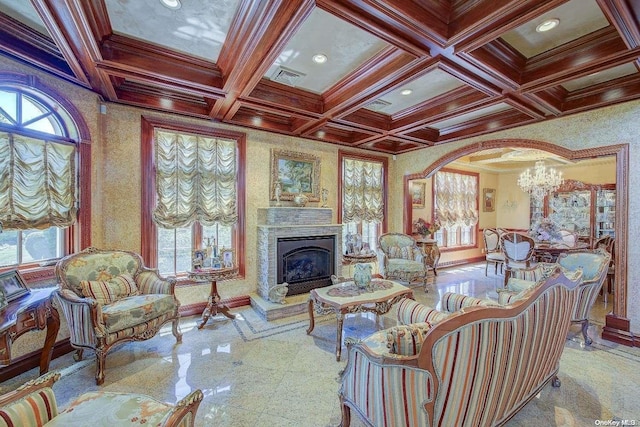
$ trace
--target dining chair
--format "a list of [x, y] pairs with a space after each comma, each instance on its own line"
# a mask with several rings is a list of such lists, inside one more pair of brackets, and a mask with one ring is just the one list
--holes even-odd
[[593, 246], [593, 249], [596, 249], [600, 247], [604, 247], [607, 251], [608, 250], [612, 237], [611, 235], [606, 235], [602, 236], [596, 240]]
[[560, 233], [562, 239], [562, 243], [568, 246], [569, 247], [575, 247], [577, 243], [578, 239], [578, 237], [577, 233], [566, 229], [562, 229], [561, 228]]
[[487, 276], [488, 268], [490, 263], [494, 265], [494, 271], [496, 275], [500, 265], [500, 271], [503, 272], [504, 262], [505, 258], [500, 246], [500, 235], [496, 229], [490, 228], [485, 228], [483, 231], [484, 248], [486, 261], [485, 272], [485, 276]]
[[500, 245], [504, 254], [505, 262], [505, 278], [504, 282], [506, 286], [512, 270], [517, 269], [530, 267], [534, 257], [535, 242], [533, 238], [525, 234], [516, 232], [510, 232], [500, 235]]
[[614, 287], [615, 283], [615, 238], [609, 236], [610, 238], [605, 248], [611, 257], [606, 278], [606, 290], [604, 285], [602, 289], [605, 305], [607, 305], [608, 299], [608, 294], [614, 293], [615, 289]]

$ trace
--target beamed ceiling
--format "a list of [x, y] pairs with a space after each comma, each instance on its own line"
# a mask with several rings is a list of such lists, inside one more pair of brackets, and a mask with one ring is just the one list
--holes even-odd
[[[157, 0], [0, 0], [0, 51], [96, 92], [106, 101], [143, 107], [384, 153], [396, 154], [640, 98], [640, 0], [374, 0], [347, 1], [325, 0], [183, 0], [180, 10], [169, 10]], [[542, 33], [536, 32], [536, 26], [550, 17], [561, 21], [556, 29]], [[328, 57], [324, 64], [315, 64], [311, 58], [320, 52]]]

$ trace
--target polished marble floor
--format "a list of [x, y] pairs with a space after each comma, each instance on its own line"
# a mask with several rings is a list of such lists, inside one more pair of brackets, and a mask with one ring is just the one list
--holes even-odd
[[[50, 368], [61, 371], [63, 377], [54, 387], [60, 408], [65, 408], [72, 399], [83, 392], [97, 389], [147, 393], [160, 400], [174, 403], [195, 388], [203, 390], [205, 396], [197, 415], [196, 426], [319, 427], [340, 425], [340, 411], [338, 399], [339, 375], [345, 364], [345, 349], [340, 363], [335, 361], [335, 318], [329, 315], [317, 318], [313, 334], [307, 335], [308, 318], [305, 314], [266, 323], [250, 306], [232, 310], [238, 315], [234, 321], [220, 315], [210, 320], [202, 330], [197, 329], [198, 317], [182, 319], [183, 343], [177, 346], [169, 328], [151, 340], [123, 345], [107, 357], [105, 385], [98, 387], [94, 383], [95, 363], [93, 357], [75, 364], [70, 354], [53, 360]], [[603, 341], [599, 337], [605, 314], [609, 310], [600, 299], [594, 307], [590, 332], [595, 341], [591, 347], [584, 347], [579, 325], [572, 328], [562, 358], [559, 376], [563, 385], [558, 389], [547, 386], [506, 425], [511, 426], [594, 426], [599, 421], [632, 419], [640, 426], [640, 350]], [[417, 300], [432, 305], [443, 292], [452, 291], [483, 297], [497, 298], [496, 288], [502, 285], [503, 276], [484, 272], [484, 263], [439, 270], [435, 287], [427, 294], [419, 287], [413, 289]], [[380, 327], [373, 315], [349, 315], [345, 321], [345, 337], [364, 337]], [[35, 369], [0, 385], [0, 391], [4, 392], [38, 375]], [[380, 319], [384, 327], [396, 325], [391, 313]], [[354, 415], [352, 426], [361, 427], [362, 423]]]

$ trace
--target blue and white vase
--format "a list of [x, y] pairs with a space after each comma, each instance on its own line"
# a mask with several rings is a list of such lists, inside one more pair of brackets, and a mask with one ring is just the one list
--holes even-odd
[[354, 266], [354, 277], [353, 279], [358, 289], [365, 290], [369, 290], [372, 278], [372, 265], [365, 263], [361, 263]]

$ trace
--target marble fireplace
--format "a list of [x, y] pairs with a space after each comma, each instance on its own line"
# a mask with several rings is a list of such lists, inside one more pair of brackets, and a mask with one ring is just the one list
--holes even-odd
[[[306, 311], [306, 295], [312, 288], [330, 285], [330, 274], [340, 275], [342, 258], [342, 225], [332, 222], [332, 208], [292, 207], [272, 207], [258, 209], [257, 244], [257, 258], [258, 278], [257, 295], [251, 295], [251, 305], [269, 320], [297, 314]], [[285, 304], [275, 304], [269, 297], [271, 289], [284, 282], [290, 283]], [[292, 299], [292, 295], [300, 296]]]

